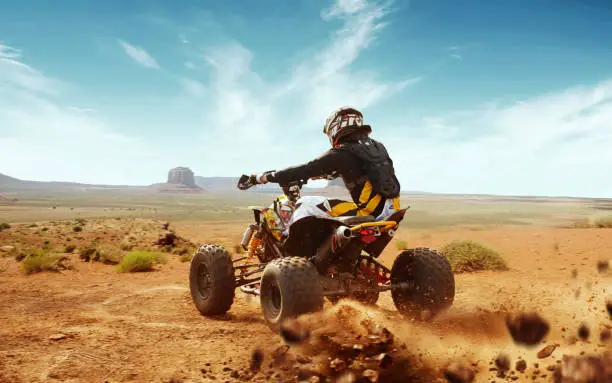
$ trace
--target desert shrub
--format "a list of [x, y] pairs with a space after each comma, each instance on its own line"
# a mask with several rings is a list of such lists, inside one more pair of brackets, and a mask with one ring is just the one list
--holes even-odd
[[72, 230], [75, 232], [81, 232], [83, 230], [82, 226], [73, 226]]
[[3, 223], [5, 222], [1, 223], [0, 224], [0, 231], [6, 230], [11, 228], [11, 226], [7, 223]]
[[182, 255], [181, 256], [189, 253], [193, 251], [195, 249], [191, 249], [186, 247], [177, 247], [172, 250], [172, 254], [178, 255]]
[[81, 250], [79, 256], [83, 261], [90, 262], [100, 262], [106, 264], [118, 264], [122, 260], [123, 254], [120, 249], [113, 246], [108, 245], [96, 246], [95, 243], [88, 247]]
[[612, 216], [607, 216], [603, 217], [600, 217], [594, 220], [594, 221], [593, 225], [598, 228], [612, 228]]
[[182, 255], [181, 254], [180, 259], [179, 257], [180, 261], [184, 263], [185, 262], [190, 262], [193, 256], [193, 253], [186, 253]]
[[125, 251], [129, 251], [133, 250], [133, 249], [135, 245], [131, 243], [124, 241], [120, 243], [120, 249]]
[[65, 253], [73, 253], [76, 248], [76, 246], [72, 244], [68, 245], [67, 245], [64, 250]]
[[68, 258], [63, 256], [42, 251], [33, 251], [22, 259], [21, 266], [25, 274], [31, 274], [46, 271], [58, 271], [64, 269], [70, 269], [71, 265], [67, 264]]
[[26, 227], [33, 228], [37, 227], [39, 226], [35, 223], [31, 223], [33, 224], [30, 224]]
[[149, 271], [153, 269], [154, 265], [159, 264], [167, 263], [166, 257], [163, 253], [143, 251], [133, 251], [124, 256], [118, 266], [118, 272], [134, 272]]
[[471, 272], [478, 271], [491, 270], [495, 271], [508, 270], [506, 263], [499, 253], [492, 249], [479, 243], [469, 240], [454, 240], [443, 246], [441, 250], [448, 259], [455, 273]]
[[396, 240], [396, 248], [399, 250], [404, 250], [408, 248], [408, 245], [406, 241], [402, 240], [398, 240], [397, 242]]
[[108, 245], [103, 245], [97, 248], [98, 261], [107, 264], [119, 264], [123, 256], [123, 252], [118, 248], [114, 246]]

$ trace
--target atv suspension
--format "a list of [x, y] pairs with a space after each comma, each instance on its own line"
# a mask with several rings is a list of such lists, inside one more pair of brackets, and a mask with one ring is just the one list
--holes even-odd
[[379, 285], [389, 285], [390, 283], [391, 271], [385, 266], [372, 257], [366, 256], [360, 256], [358, 263], [358, 269], [356, 274], [361, 274], [367, 278], [376, 278]]

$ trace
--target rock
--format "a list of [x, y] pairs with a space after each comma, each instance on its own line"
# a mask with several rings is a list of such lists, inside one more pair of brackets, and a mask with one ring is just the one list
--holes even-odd
[[384, 353], [382, 353], [375, 358], [377, 359], [379, 366], [379, 368], [384, 369], [389, 367], [392, 365], [393, 361], [392, 357], [388, 354]]
[[499, 374], [503, 376], [510, 368], [510, 359], [507, 355], [502, 353], [497, 356], [494, 362]]
[[297, 321], [293, 320], [294, 321], [286, 321], [281, 325], [280, 330], [280, 335], [287, 343], [292, 344], [301, 343], [307, 340], [310, 336], [310, 331], [304, 327]]
[[347, 366], [345, 361], [339, 358], [336, 358], [330, 362], [329, 366], [331, 370], [337, 373], [343, 372], [346, 368]]
[[67, 338], [67, 335], [60, 333], [49, 336], [51, 337], [48, 338], [53, 341], [58, 341]]
[[607, 271], [608, 270], [610, 266], [609, 265], [610, 262], [607, 260], [599, 260], [597, 264], [597, 269], [599, 273], [603, 273]]
[[537, 357], [540, 359], [543, 359], [548, 357], [555, 351], [558, 346], [559, 348], [559, 344], [550, 344], [552, 345], [548, 345], [542, 349], [537, 353]]
[[590, 334], [590, 329], [586, 326], [587, 325], [583, 323], [579, 326], [578, 332], [578, 336], [582, 341], [586, 341], [589, 338]]
[[603, 329], [600, 333], [600, 340], [603, 344], [603, 342], [607, 342], [612, 336], [611, 331], [608, 329]]
[[0, 248], [0, 252], [4, 252], [9, 253], [13, 252], [15, 249], [15, 247], [14, 246], [6, 245], [1, 247]]
[[555, 383], [587, 383], [612, 382], [612, 354], [608, 353], [601, 356], [588, 356], [584, 357], [568, 356], [564, 356], [562, 365], [553, 374]]
[[524, 360], [519, 360], [516, 362], [515, 369], [518, 371], [522, 373], [526, 370], [527, 366], [526, 361]]
[[253, 351], [250, 364], [250, 369], [253, 371], [259, 371], [263, 362], [264, 358], [264, 355], [262, 351], [258, 348]]
[[367, 378], [367, 382], [373, 382], [371, 383], [378, 382], [379, 376], [378, 372], [374, 370], [370, 369], [363, 371], [362, 375], [366, 380]]
[[533, 346], [537, 344], [548, 334], [550, 327], [548, 323], [538, 314], [534, 312], [529, 313], [521, 313], [508, 315], [505, 320], [509, 332], [515, 343], [524, 345]]
[[195, 188], [199, 188], [196, 186], [194, 174], [192, 170], [186, 167], [178, 167], [172, 169], [168, 172], [168, 176], [167, 183], [175, 185], [184, 185], [188, 187]]
[[453, 383], [469, 383], [473, 381], [475, 377], [475, 373], [472, 369], [460, 364], [456, 362], [452, 362], [444, 371], [444, 376], [448, 382]]

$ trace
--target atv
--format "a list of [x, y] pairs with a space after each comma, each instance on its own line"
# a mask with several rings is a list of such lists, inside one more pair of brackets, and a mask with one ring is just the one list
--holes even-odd
[[[288, 185], [282, 185], [283, 193], [267, 208], [252, 207], [255, 221], [246, 228], [240, 245], [245, 252], [234, 259], [223, 246], [203, 243], [196, 251], [191, 261], [189, 278], [191, 298], [201, 314], [210, 316], [226, 313], [233, 304], [236, 288], [247, 294], [259, 296], [264, 318], [271, 330], [278, 331], [283, 321], [323, 309], [325, 297], [333, 304], [343, 298], [350, 298], [367, 305], [374, 305], [383, 291], [391, 291], [393, 301], [399, 313], [417, 320], [430, 320], [453, 304], [455, 292], [454, 274], [446, 257], [438, 251], [427, 248], [405, 249], [395, 258], [391, 270], [377, 260], [394, 235], [407, 209], [401, 209], [382, 222], [370, 216], [333, 217], [326, 213], [327, 197], [300, 196], [305, 180]], [[238, 182], [242, 190], [254, 186], [244, 174]]]

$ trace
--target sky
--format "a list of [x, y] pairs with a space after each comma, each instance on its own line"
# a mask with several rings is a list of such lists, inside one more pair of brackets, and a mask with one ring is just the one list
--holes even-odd
[[145, 185], [164, 181], [170, 167], [189, 166], [199, 176], [235, 176], [279, 169], [312, 160], [330, 148], [322, 129], [327, 116], [340, 105], [359, 108], [373, 128], [372, 137], [387, 145], [403, 189], [447, 193], [600, 197], [612, 197], [612, 4], [605, 0], [515, 0], [511, 1], [441, 0], [234, 0], [184, 1], [0, 0], [0, 173], [26, 180]]

